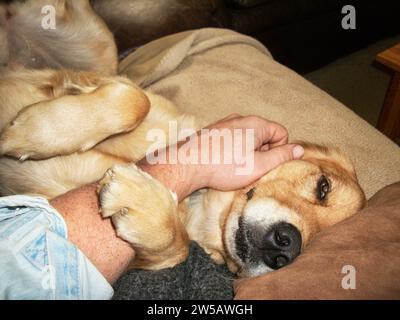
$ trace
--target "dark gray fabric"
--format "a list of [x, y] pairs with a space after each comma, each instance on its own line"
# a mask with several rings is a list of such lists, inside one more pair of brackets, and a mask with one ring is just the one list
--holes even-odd
[[233, 298], [233, 286], [234, 275], [230, 273], [225, 265], [216, 265], [204, 251], [200, 246], [193, 242], [190, 245], [190, 251], [188, 259], [183, 263], [173, 268], [156, 271], [132, 270], [121, 277], [114, 286], [115, 293], [113, 299], [116, 300], [193, 300], [197, 299], [212, 300], [217, 299], [228, 300]]

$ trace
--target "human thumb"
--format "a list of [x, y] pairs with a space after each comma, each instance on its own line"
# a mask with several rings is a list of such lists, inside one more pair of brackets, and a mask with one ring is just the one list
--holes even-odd
[[301, 145], [287, 144], [286, 145], [282, 145], [263, 152], [261, 151], [255, 153], [255, 160], [254, 158], [255, 166], [255, 171], [261, 176], [272, 170], [281, 164], [288, 161], [293, 160], [300, 159], [304, 154], [304, 149]]

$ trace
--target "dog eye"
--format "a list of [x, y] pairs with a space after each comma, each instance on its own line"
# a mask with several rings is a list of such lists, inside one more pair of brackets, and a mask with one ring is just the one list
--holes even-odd
[[323, 200], [325, 199], [330, 190], [330, 185], [328, 180], [323, 174], [318, 181], [317, 188], [317, 198], [322, 201]]
[[256, 188], [253, 188], [249, 190], [246, 194], [247, 199], [248, 201], [252, 199], [254, 195], [255, 189]]

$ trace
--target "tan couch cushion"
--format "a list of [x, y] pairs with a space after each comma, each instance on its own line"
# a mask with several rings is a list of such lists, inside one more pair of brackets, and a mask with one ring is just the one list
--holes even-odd
[[[252, 279], [243, 279], [237, 282], [235, 287], [236, 299], [400, 299], [400, 182], [378, 192], [369, 202], [368, 207], [355, 216], [322, 232], [314, 239], [309, 247], [298, 257], [294, 263], [280, 270]], [[343, 270], [347, 273], [342, 273], [342, 268], [347, 265], [354, 267], [353, 271]], [[355, 289], [343, 289], [342, 282], [346, 285], [355, 285]], [[355, 278], [348, 278], [354, 274]]]
[[[292, 138], [339, 146], [354, 160], [362, 187], [369, 197], [383, 187], [400, 180], [400, 148], [339, 102], [292, 71], [274, 61], [264, 47], [257, 41], [231, 31], [218, 29], [203, 29], [166, 37], [142, 47], [123, 61], [120, 71], [145, 88], [169, 98], [184, 111], [192, 113], [210, 122], [234, 112], [244, 114], [257, 114], [284, 124], [288, 128]], [[283, 298], [400, 298], [400, 184], [379, 193], [370, 203], [371, 207], [353, 218], [323, 232], [302, 255], [291, 266], [259, 278], [241, 281], [237, 287], [237, 298]], [[341, 272], [343, 265], [353, 265], [356, 269], [356, 290], [345, 290], [340, 286], [344, 276]]]
[[335, 145], [344, 150], [354, 161], [362, 187], [369, 197], [386, 185], [400, 181], [400, 148], [339, 102], [297, 74], [273, 60], [266, 49], [259, 43], [252, 39], [228, 30], [218, 29], [202, 29], [166, 37], [146, 45], [129, 56], [122, 62], [120, 71], [147, 89], [164, 96], [176, 103], [183, 111], [193, 113], [210, 122], [234, 112], [245, 115], [256, 114], [284, 124], [289, 130], [292, 139], [301, 139], [319, 143]]

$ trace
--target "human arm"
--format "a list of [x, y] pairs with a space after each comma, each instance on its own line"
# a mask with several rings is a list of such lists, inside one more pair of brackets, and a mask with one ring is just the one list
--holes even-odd
[[[254, 129], [255, 141], [254, 170], [248, 175], [235, 175], [236, 164], [194, 164], [189, 162], [173, 164], [150, 164], [145, 159], [138, 163], [138, 167], [152, 176], [178, 195], [178, 201], [182, 200], [196, 190], [207, 187], [223, 190], [235, 190], [250, 184], [281, 163], [302, 156], [302, 150], [297, 150], [296, 146], [287, 144], [288, 137], [286, 129], [280, 125], [258, 117], [244, 117], [233, 115], [207, 127], [232, 130], [236, 128], [243, 129], [250, 128]], [[105, 219], [101, 217], [96, 190], [97, 186], [94, 184], [74, 190], [51, 201], [52, 205], [62, 214], [67, 224], [69, 232], [69, 240], [75, 244], [92, 262], [110, 283], [114, 282], [124, 271], [134, 257], [134, 250], [128, 243], [117, 237], [110, 219]], [[181, 148], [184, 144], [179, 144], [170, 148]], [[160, 151], [167, 152], [168, 148]]]

